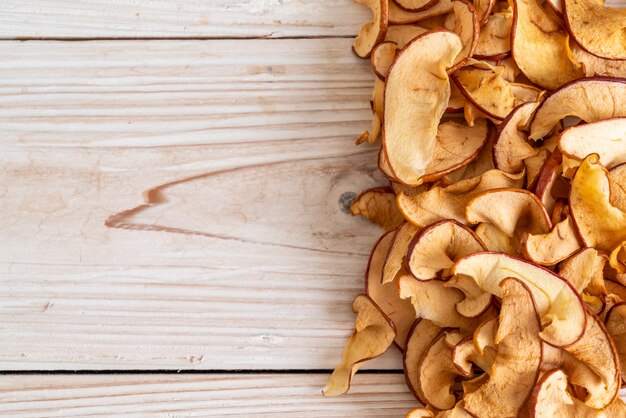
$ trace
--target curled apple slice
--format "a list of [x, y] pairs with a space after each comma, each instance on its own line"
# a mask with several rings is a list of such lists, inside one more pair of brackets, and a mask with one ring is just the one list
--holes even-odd
[[410, 302], [400, 298], [397, 283], [393, 282], [384, 284], [381, 282], [383, 269], [383, 264], [393, 241], [394, 235], [392, 231], [382, 236], [375, 245], [371, 253], [365, 277], [365, 287], [366, 293], [379, 308], [391, 321], [395, 327], [396, 333], [394, 340], [396, 344], [399, 348], [404, 349], [404, 345], [410, 328], [414, 321], [414, 309]]
[[467, 61], [473, 55], [476, 48], [479, 37], [480, 27], [477, 12], [473, 5], [468, 0], [453, 0], [453, 13], [449, 15], [451, 18], [451, 23], [446, 25], [446, 29], [450, 30], [458, 34], [463, 43], [463, 47], [455, 59], [453, 67], [447, 71], [451, 72], [463, 66]]
[[371, 54], [370, 60], [373, 71], [378, 78], [383, 81], [386, 79], [390, 65], [396, 57], [396, 53], [398, 49], [398, 45], [394, 42], [386, 41], [378, 44], [373, 50]]
[[609, 178], [611, 199], [611, 203], [622, 211], [626, 211], [626, 164], [621, 164], [614, 167], [609, 171]]
[[363, 142], [367, 142], [371, 144], [375, 143], [379, 136], [381, 129], [382, 118], [383, 116], [384, 94], [385, 82], [378, 78], [377, 77], [374, 82], [374, 87], [370, 103], [372, 111], [372, 119], [370, 131], [366, 131], [357, 139], [356, 143], [357, 145]]
[[626, 238], [626, 213], [611, 204], [610, 199], [609, 174], [605, 168], [601, 165], [597, 154], [592, 154], [584, 159], [573, 178], [570, 196], [570, 210], [581, 238], [586, 246], [593, 247], [599, 250], [610, 252]]
[[562, 132], [558, 144], [558, 146], [564, 158], [564, 170], [568, 176], [568, 171], [572, 173], [584, 158], [591, 154], [598, 154], [600, 164], [607, 168], [612, 168], [622, 163], [626, 162], [626, 117], [622, 117], [603, 120], [571, 127]]
[[443, 30], [433, 30], [416, 38], [400, 51], [390, 68], [386, 83], [383, 134], [383, 146], [391, 170], [399, 181], [409, 185], [418, 185], [423, 182], [421, 178], [425, 173], [434, 151], [439, 121], [446, 108], [450, 93], [450, 89], [446, 71], [453, 63], [462, 46], [461, 40], [456, 34]]
[[598, 253], [598, 251], [592, 248], [585, 248], [570, 257], [560, 266], [559, 273], [561, 276], [570, 282], [577, 292], [581, 293], [585, 291], [592, 295], [603, 295], [607, 293], [605, 286], [603, 272], [607, 257]]
[[540, 139], [549, 134], [560, 121], [567, 116], [575, 116], [586, 122], [593, 122], [610, 118], [626, 116], [626, 80], [617, 78], [586, 78], [574, 81], [563, 86], [545, 99], [536, 111], [530, 126], [530, 139]]
[[389, 283], [395, 280], [402, 271], [410, 244], [414, 236], [418, 233], [420, 229], [409, 222], [405, 222], [397, 231], [393, 239], [393, 243], [388, 251], [384, 260], [384, 264], [382, 274], [382, 283]]
[[417, 280], [430, 280], [436, 278], [441, 272], [444, 277], [449, 277], [449, 270], [457, 259], [475, 252], [485, 251], [485, 247], [473, 231], [467, 227], [453, 220], [445, 220], [433, 224], [421, 230], [411, 242], [407, 257], [407, 264], [410, 272]]
[[444, 15], [452, 11], [453, 5], [451, 0], [440, 0], [435, 4], [433, 6], [418, 12], [411, 12], [401, 8], [394, 0], [389, 0], [389, 24], [409, 24], [418, 22], [422, 20], [436, 16]]
[[606, 315], [605, 322], [607, 330], [612, 339], [615, 344], [621, 367], [621, 376], [623, 381], [626, 381], [626, 303], [622, 302], [614, 305]]
[[523, 181], [524, 173], [510, 174], [497, 170], [490, 170], [479, 176], [458, 182], [445, 187], [434, 187], [427, 191], [413, 196], [408, 196], [401, 192], [397, 197], [397, 203], [405, 218], [414, 224], [422, 227], [444, 219], [451, 219], [466, 225], [465, 208], [468, 202], [475, 196], [486, 190], [509, 187], [520, 187]]
[[609, 257], [609, 262], [611, 267], [616, 270], [617, 274], [622, 274], [626, 273], [626, 240], [614, 248]]
[[498, 60], [510, 54], [511, 49], [510, 37], [513, 15], [512, 10], [506, 10], [506, 11], [495, 13], [489, 17], [487, 22], [481, 27], [477, 45], [473, 55], [478, 58]]
[[471, 337], [467, 337], [460, 342], [452, 349], [452, 362], [462, 376], [469, 377], [473, 376], [473, 365], [475, 365], [488, 374], [494, 362], [496, 351], [494, 348], [488, 347], [482, 354], [477, 351], [475, 346]]
[[[534, 186], [534, 192], [541, 201], [548, 212], [554, 214], [555, 205], [558, 199], [567, 199], [569, 196], [570, 185], [561, 174], [563, 174], [562, 155], [557, 148], [549, 157], [544, 164], [536, 178]], [[559, 223], [560, 219], [552, 223]]]
[[353, 216], [359, 215], [380, 226], [386, 231], [392, 230], [400, 226], [404, 221], [404, 217], [397, 207], [395, 195], [391, 189], [387, 187], [380, 187], [365, 190], [355, 199], [351, 205], [350, 210]]
[[524, 167], [524, 159], [530, 157], [535, 154], [535, 150], [527, 141], [528, 137], [525, 131], [535, 110], [538, 106], [538, 102], [528, 102], [520, 105], [510, 112], [503, 122], [499, 125], [493, 147], [493, 154], [494, 164], [496, 168], [509, 173], [515, 173], [521, 171]]
[[356, 38], [353, 45], [353, 50], [356, 55], [362, 58], [368, 58], [372, 52], [373, 48], [385, 38], [385, 34], [388, 24], [388, 0], [355, 0], [360, 4], [367, 6], [372, 11], [372, 19], [361, 27], [359, 33]]
[[576, 42], [583, 48], [592, 54], [607, 59], [626, 60], [626, 10], [604, 6], [603, 4], [593, 0], [562, 0], [564, 19], [569, 31]]
[[531, 291], [525, 283], [520, 280], [509, 278], [500, 283], [502, 298], [502, 304], [500, 316], [500, 323], [496, 336], [497, 349], [489, 375], [489, 379], [474, 392], [467, 394], [463, 398], [466, 410], [474, 416], [513, 417], [517, 415], [529, 396], [539, 375], [542, 353], [542, 343], [539, 337], [540, 323]]
[[446, 345], [445, 340], [446, 335], [443, 332], [424, 352], [420, 361], [418, 371], [420, 391], [424, 396], [426, 403], [439, 410], [445, 410], [452, 409], [456, 402], [455, 396], [451, 392], [452, 387], [456, 379], [461, 373], [455, 366], [452, 361], [452, 350]]
[[523, 189], [508, 188], [502, 189], [490, 190], [480, 193], [469, 201], [466, 207], [466, 219], [470, 224], [487, 223], [494, 225], [509, 237], [513, 237], [518, 230], [531, 234], [543, 234], [549, 232], [552, 226], [550, 218], [542, 204], [535, 195]]
[[525, 258], [542, 265], [553, 266], [569, 257], [581, 248], [575, 224], [569, 215], [566, 219], [555, 225], [553, 229], [548, 233], [542, 234], [525, 234], [522, 238], [521, 244]]
[[480, 26], [483, 26], [488, 23], [493, 9], [496, 3], [496, 0], [475, 0], [474, 5], [476, 9], [479, 21]]
[[410, 24], [408, 25], [392, 25], [388, 26], [385, 39], [385, 42], [391, 42], [396, 44], [398, 49], [402, 49], [412, 40], [418, 36], [429, 30], [419, 25], [414, 25]]
[[483, 314], [491, 305], [493, 300], [492, 295], [478, 287], [472, 278], [462, 275], [457, 275], [452, 277], [443, 285], [446, 287], [452, 287], [458, 289], [463, 292], [464, 297], [461, 301], [456, 303], [456, 310], [462, 315], [469, 318], [473, 318]]
[[421, 392], [419, 377], [419, 363], [423, 354], [443, 331], [442, 328], [425, 319], [417, 319], [409, 331], [405, 345], [405, 349], [403, 359], [404, 372], [407, 385], [417, 399], [424, 403], [426, 402], [424, 395]]
[[415, 12], [423, 11], [424, 10], [435, 5], [439, 0], [393, 0], [399, 6], [406, 11]]
[[543, 328], [540, 335], [543, 340], [556, 346], [566, 346], [574, 343], [582, 336], [586, 319], [584, 305], [579, 295], [567, 281], [551, 271], [527, 261], [502, 253], [483, 252], [470, 255], [463, 258], [456, 263], [451, 271], [455, 274], [464, 274], [470, 276], [484, 290], [498, 297], [503, 297], [499, 285], [505, 278], [510, 277], [518, 278], [528, 285], [531, 290], [542, 320]]
[[518, 240], [511, 238], [494, 225], [489, 223], [480, 223], [475, 230], [476, 235], [480, 238], [488, 251], [507, 253], [513, 255], [520, 255], [520, 250]]
[[353, 311], [357, 314], [354, 331], [348, 340], [343, 351], [342, 362], [335, 368], [323, 393], [324, 396], [335, 396], [347, 393], [350, 387], [351, 379], [362, 363], [383, 354], [393, 342], [396, 335], [393, 325], [389, 320], [368, 296], [360, 294], [355, 297], [352, 306]]
[[512, 54], [521, 71], [531, 82], [545, 88], [552, 90], [583, 75], [582, 68], [572, 59], [568, 46], [568, 34], [561, 27], [558, 19], [551, 10], [544, 7], [539, 0], [515, 0], [512, 30]]
[[601, 58], [589, 53], [574, 42], [570, 41], [569, 45], [572, 55], [576, 61], [580, 63], [584, 69], [587, 77], [601, 76], [608, 77], [617, 77], [626, 78], [626, 60], [616, 60]]
[[490, 70], [474, 67], [465, 67], [456, 71], [451, 77], [463, 95], [482, 112], [491, 117], [500, 120], [504, 119], [516, 105], [516, 100], [509, 82], [504, 79], [501, 75]]

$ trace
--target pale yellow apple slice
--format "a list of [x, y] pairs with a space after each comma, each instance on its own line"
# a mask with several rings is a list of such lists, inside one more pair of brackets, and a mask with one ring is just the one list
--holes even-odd
[[543, 234], [525, 234], [522, 238], [521, 244], [523, 253], [526, 258], [538, 264], [549, 266], [553, 266], [569, 257], [581, 248], [576, 228], [574, 223], [569, 215], [566, 219], [556, 224], [550, 232]]
[[487, 69], [472, 67], [465, 67], [456, 71], [451, 77], [463, 95], [483, 112], [493, 118], [500, 120], [504, 119], [514, 108], [516, 104], [516, 100], [511, 84], [499, 74]]
[[399, 274], [402, 274], [409, 247], [414, 237], [421, 229], [406, 221], [397, 231], [393, 239], [393, 242], [384, 260], [382, 275], [382, 283], [390, 283], [396, 279]]
[[607, 257], [601, 254], [596, 250], [592, 248], [584, 248], [569, 258], [559, 267], [559, 274], [574, 286], [577, 292], [581, 293], [584, 291], [592, 295], [605, 295], [607, 292], [603, 273], [604, 267], [607, 261]]
[[536, 111], [530, 126], [530, 139], [539, 139], [544, 137], [552, 131], [562, 119], [568, 116], [575, 116], [586, 122], [593, 122], [610, 118], [626, 116], [626, 80], [617, 78], [587, 78], [574, 81], [563, 86], [545, 99]]
[[436, 325], [432, 322], [428, 320], [419, 318], [415, 321], [408, 334], [403, 357], [403, 366], [407, 385], [417, 399], [425, 404], [425, 398], [421, 391], [418, 372], [420, 361], [424, 352], [428, 349], [438, 336], [442, 334], [442, 328]]
[[601, 58], [589, 53], [570, 39], [569, 44], [573, 58], [583, 66], [586, 77], [602, 76], [607, 77], [617, 77], [626, 78], [626, 60], [617, 60]]
[[397, 5], [394, 0], [389, 0], [389, 24], [409, 24], [414, 23], [436, 16], [444, 15], [452, 11], [453, 6], [452, 4], [452, 0], [440, 0], [435, 4], [433, 6], [419, 12], [411, 12], [404, 9]]
[[399, 210], [396, 203], [396, 197], [391, 188], [385, 187], [379, 187], [365, 190], [358, 195], [351, 205], [350, 210], [353, 216], [359, 215], [380, 226], [386, 231], [389, 231], [397, 228], [404, 223], [404, 218], [402, 214]]
[[452, 270], [453, 274], [464, 274], [472, 277], [482, 289], [498, 297], [503, 297], [499, 284], [507, 277], [514, 277], [519, 279], [529, 286], [541, 317], [543, 326], [540, 336], [545, 341], [556, 346], [566, 346], [574, 343], [581, 337], [586, 321], [584, 305], [579, 295], [567, 281], [551, 271], [527, 261], [502, 253], [483, 252], [470, 255], [463, 258], [456, 263]]
[[383, 121], [383, 147], [391, 170], [399, 181], [409, 185], [419, 185], [433, 156], [439, 122], [446, 108], [450, 93], [449, 83], [446, 70], [453, 64], [455, 58], [462, 48], [462, 43], [457, 34], [443, 30], [434, 30], [417, 37], [398, 53], [387, 77], [385, 92], [385, 104]]
[[480, 30], [479, 19], [475, 8], [468, 0], [453, 0], [453, 13], [449, 14], [450, 20], [446, 20], [446, 29], [450, 30], [458, 34], [464, 46], [455, 59], [453, 67], [448, 70], [450, 72], [462, 67], [473, 54], [477, 46]]
[[493, 146], [493, 157], [495, 167], [503, 171], [510, 173], [515, 173], [521, 171], [524, 167], [524, 159], [533, 156], [536, 151], [527, 141], [528, 137], [527, 133], [525, 132], [538, 104], [537, 102], [528, 102], [517, 107], [511, 112], [508, 115], [499, 126]]
[[375, 74], [380, 80], [385, 81], [390, 67], [396, 56], [396, 53], [399, 47], [395, 42], [385, 41], [378, 44], [373, 50], [371, 54], [370, 61], [373, 70]]
[[372, 17], [370, 21], [363, 24], [353, 44], [353, 50], [357, 56], [364, 58], [368, 58], [375, 46], [385, 38], [385, 34], [388, 24], [388, 0], [356, 0], [357, 3], [367, 6], [372, 11]]
[[357, 314], [355, 321], [355, 330], [349, 338], [344, 349], [341, 363], [335, 368], [323, 393], [324, 396], [335, 396], [347, 393], [349, 389], [352, 377], [363, 363], [384, 353], [393, 342], [396, 335], [393, 325], [389, 320], [368, 296], [361, 294], [355, 297], [352, 306], [353, 311]]
[[489, 17], [487, 22], [481, 27], [477, 45], [473, 55], [478, 58], [498, 60], [505, 57], [510, 53], [511, 49], [510, 35], [512, 27], [513, 15], [512, 10], [509, 10], [501, 12], [495, 13]]
[[520, 249], [518, 240], [507, 235], [494, 225], [489, 223], [479, 223], [475, 230], [476, 235], [480, 238], [488, 251], [503, 252], [513, 255], [520, 255]]

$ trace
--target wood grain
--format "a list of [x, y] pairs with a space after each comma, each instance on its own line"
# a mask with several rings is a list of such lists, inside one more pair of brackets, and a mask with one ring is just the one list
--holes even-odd
[[1, 0], [0, 5], [0, 38], [8, 39], [23, 38], [103, 38], [127, 37], [160, 38], [182, 37], [187, 38], [212, 37], [270, 37], [274, 38], [300, 36], [355, 36], [361, 24], [368, 20], [369, 13], [367, 8], [354, 4], [352, 0], [327, 0], [315, 2], [299, 0], [75, 0]]
[[[4, 44], [0, 75], [0, 205], [2, 209], [0, 250], [0, 367], [4, 369], [324, 369], [334, 367], [353, 322], [350, 301], [362, 288], [368, 253], [381, 230], [342, 211], [341, 195], [384, 183], [375, 166], [375, 148], [352, 144], [357, 135], [368, 126], [371, 70], [349, 53], [350, 39], [317, 40], [34, 42]], [[399, 357], [395, 354], [372, 363], [371, 367], [400, 368]]]
[[374, 375], [356, 374], [350, 394], [335, 398], [322, 398], [321, 391], [326, 382], [327, 376], [322, 374], [261, 375], [110, 375], [4, 376], [0, 381], [0, 414], [4, 417], [84, 417], [107, 416], [140, 417], [166, 417], [171, 418], [203, 416], [222, 417], [230, 416], [279, 417], [402, 417], [418, 403], [409, 393], [402, 375]]

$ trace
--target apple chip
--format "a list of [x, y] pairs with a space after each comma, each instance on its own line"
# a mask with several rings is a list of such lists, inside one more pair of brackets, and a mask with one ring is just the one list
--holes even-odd
[[527, 176], [527, 181], [528, 189], [532, 190], [536, 188], [538, 177], [546, 163], [549, 159], [552, 154], [552, 152], [546, 149], [539, 149], [535, 154], [530, 157], [526, 158], [524, 161]]
[[622, 211], [626, 211], [626, 163], [614, 167], [609, 171], [610, 197], [610, 202]]
[[584, 159], [577, 171], [572, 181], [572, 187], [570, 197], [570, 210], [581, 238], [585, 245], [603, 251], [610, 252], [626, 238], [626, 213], [611, 204], [608, 171], [601, 165], [597, 154], [592, 154]]
[[480, 223], [475, 230], [476, 235], [480, 238], [488, 251], [503, 252], [513, 255], [519, 255], [520, 253], [519, 242], [507, 235], [494, 225], [489, 223]]
[[420, 361], [424, 352], [428, 349], [438, 336], [442, 334], [442, 328], [436, 325], [430, 321], [425, 319], [417, 319], [414, 323], [409, 332], [407, 337], [403, 359], [403, 363], [406, 381], [409, 388], [417, 399], [424, 403], [426, 402], [420, 388], [420, 383], [418, 374], [419, 370]]
[[500, 120], [505, 118], [516, 105], [516, 99], [513, 93], [510, 83], [505, 80], [501, 75], [490, 70], [474, 67], [465, 67], [456, 71], [451, 77], [463, 95], [482, 112], [491, 117]]
[[556, 346], [566, 346], [577, 341], [582, 334], [586, 320], [584, 305], [579, 295], [567, 281], [551, 271], [527, 261], [502, 253], [483, 252], [470, 255], [463, 258], [456, 263], [452, 270], [453, 274], [464, 274], [470, 276], [484, 290], [498, 297], [502, 297], [501, 289], [499, 285], [505, 278], [510, 277], [518, 278], [528, 285], [531, 290], [544, 326], [540, 335], [543, 340]]
[[403, 9], [407, 11], [416, 12], [422, 11], [431, 7], [435, 5], [439, 0], [393, 0], [399, 6]]
[[477, 12], [473, 5], [466, 0], [453, 0], [453, 13], [449, 15], [451, 18], [451, 23], [446, 25], [446, 29], [450, 30], [458, 34], [463, 44], [463, 47], [455, 59], [453, 67], [447, 71], [451, 72], [463, 66], [469, 58], [473, 55], [476, 48], [479, 37], [480, 27]]
[[500, 324], [496, 336], [497, 349], [487, 382], [475, 391], [464, 396], [465, 409], [474, 416], [483, 416], [486, 412], [489, 416], [498, 417], [515, 417], [521, 409], [531, 392], [539, 375], [542, 353], [542, 343], [539, 337], [540, 323], [531, 291], [524, 282], [516, 279], [508, 278], [500, 283], [502, 298], [502, 304], [500, 316]]
[[583, 48], [592, 54], [602, 58], [620, 60], [626, 60], [626, 10], [617, 8], [607, 7], [595, 0], [562, 0], [564, 20], [574, 40]]
[[548, 233], [544, 234], [527, 234], [522, 237], [522, 248], [525, 258], [542, 265], [552, 266], [566, 259], [580, 249], [581, 245], [578, 239], [576, 228], [573, 221], [569, 215], [566, 219], [555, 225], [553, 229]]
[[394, 326], [396, 331], [396, 335], [394, 341], [399, 348], [404, 349], [404, 345], [410, 328], [414, 321], [414, 309], [410, 302], [400, 298], [399, 291], [396, 283], [382, 283], [383, 264], [393, 241], [394, 233], [390, 232], [382, 236], [373, 249], [370, 257], [365, 277], [366, 279], [365, 285], [366, 293], [385, 315], [390, 319]]
[[626, 116], [626, 80], [615, 78], [587, 78], [574, 81], [563, 86], [545, 99], [537, 110], [530, 126], [530, 139], [536, 140], [544, 137], [552, 131], [562, 119], [568, 116], [575, 116], [586, 122], [594, 122], [610, 118]]
[[417, 226], [425, 226], [444, 219], [451, 219], [466, 225], [465, 208], [468, 202], [475, 196], [486, 190], [509, 187], [518, 187], [522, 184], [524, 173], [510, 174], [497, 170], [490, 170], [478, 177], [471, 178], [445, 187], [434, 187], [427, 191], [413, 196], [408, 196], [401, 192], [397, 197], [397, 203], [405, 218]]
[[574, 59], [581, 64], [587, 77], [601, 76], [608, 77], [617, 77], [626, 78], [626, 60], [616, 60], [600, 58], [587, 52], [575, 43], [570, 40], [570, 45], [571, 53]]
[[611, 253], [609, 257], [609, 262], [611, 267], [616, 270], [618, 274], [622, 274], [626, 273], [626, 240], [615, 247], [615, 249]]
[[523, 131], [526, 129], [535, 110], [538, 104], [537, 102], [526, 102], [512, 110], [499, 126], [493, 146], [493, 157], [495, 167], [503, 171], [510, 173], [515, 173], [521, 171], [524, 167], [524, 159], [533, 156], [536, 151], [528, 142], [527, 133]]
[[362, 363], [383, 354], [393, 342], [396, 335], [393, 325], [389, 320], [368, 296], [360, 294], [355, 297], [352, 306], [353, 311], [357, 314], [354, 331], [348, 340], [344, 349], [342, 361], [334, 370], [326, 387], [323, 391], [324, 396], [335, 396], [347, 393], [349, 389], [351, 379]]
[[376, 77], [374, 84], [374, 87], [370, 103], [372, 110], [372, 114], [371, 131], [366, 131], [357, 139], [356, 144], [359, 144], [366, 141], [371, 144], [375, 143], [378, 138], [380, 133], [383, 114], [383, 106], [385, 82]]
[[[561, 152], [557, 149], [551, 154], [542, 167], [534, 182], [534, 192], [540, 200], [548, 212], [554, 214], [555, 205], [558, 199], [568, 199], [571, 185], [562, 176], [563, 172], [562, 157]], [[561, 219], [552, 223], [558, 223]]]
[[421, 229], [406, 221], [398, 230], [393, 240], [393, 243], [388, 251], [384, 260], [384, 264], [382, 274], [382, 283], [389, 283], [395, 280], [400, 273], [402, 272], [405, 259], [411, 242], [414, 237]]
[[491, 134], [482, 150], [479, 153], [478, 157], [467, 165], [456, 171], [445, 176], [441, 180], [441, 185], [450, 185], [465, 180], [481, 176], [488, 171], [495, 169], [493, 162], [492, 150], [493, 146], [494, 131], [492, 128]]
[[496, 3], [496, 0], [474, 0], [474, 6], [476, 10], [480, 26], [484, 26], [490, 20], [492, 11]]
[[464, 297], [461, 301], [456, 303], [456, 310], [462, 315], [469, 318], [477, 317], [483, 314], [491, 306], [493, 299], [492, 295], [484, 291], [476, 284], [472, 278], [462, 275], [457, 275], [450, 278], [444, 285], [446, 287], [452, 287], [458, 289], [463, 292]]
[[560, 26], [558, 19], [554, 14], [552, 10], [541, 4], [540, 0], [514, 0], [514, 12], [511, 39], [513, 56], [522, 73], [533, 83], [551, 90], [555, 89], [570, 81], [580, 77], [584, 74], [578, 63], [572, 59], [568, 46], [568, 34]]
[[472, 337], [467, 337], [457, 344], [452, 350], [452, 362], [462, 376], [467, 377], [471, 377], [474, 375], [473, 368], [474, 365], [487, 373], [489, 373], [495, 358], [496, 350], [491, 347], [487, 347], [483, 354], [478, 352], [473, 342]]
[[621, 367], [621, 376], [623, 381], [626, 381], [626, 303], [622, 302], [615, 305], [609, 311], [606, 316], [605, 322], [607, 330], [612, 339], [615, 344]]
[[452, 11], [453, 5], [451, 0], [439, 0], [432, 6], [424, 10], [417, 12], [411, 12], [402, 8], [393, 0], [389, 0], [389, 24], [409, 24], [418, 22], [425, 19], [440, 15], [444, 15]]
[[495, 13], [489, 17], [488, 21], [481, 28], [476, 48], [473, 55], [478, 58], [498, 60], [505, 57], [510, 53], [511, 49], [510, 35], [512, 27], [513, 15], [511, 9], [506, 11]]
[[432, 159], [436, 141], [438, 124], [446, 108], [450, 93], [446, 69], [450, 67], [462, 47], [460, 38], [456, 34], [443, 30], [429, 32], [416, 38], [399, 52], [389, 71], [386, 84], [383, 135], [384, 150], [392, 172], [399, 181], [409, 185], [418, 185], [423, 182], [422, 177]]
[[372, 11], [372, 19], [361, 27], [359, 33], [356, 38], [353, 45], [353, 50], [358, 57], [365, 58], [369, 57], [374, 47], [385, 38], [385, 34], [388, 24], [388, 0], [356, 0], [357, 3], [367, 6]]
[[585, 291], [593, 295], [603, 295], [607, 293], [603, 273], [604, 267], [607, 261], [606, 257], [598, 253], [598, 251], [592, 248], [585, 248], [568, 258], [561, 266], [558, 273], [564, 278], [580, 293]]
[[[465, 96], [460, 92], [456, 84], [452, 83], [450, 85], [451, 90], [450, 97], [447, 108], [446, 107], [445, 113], [448, 114], [463, 113], [466, 102]], [[473, 124], [469, 126], [474, 126]]]
[[398, 45], [393, 42], [386, 41], [378, 44], [372, 51], [370, 59], [372, 68], [375, 74], [380, 80], [384, 81], [387, 76], [389, 68], [396, 56]]
[[385, 42], [391, 42], [396, 44], [398, 49], [402, 49], [411, 41], [418, 36], [423, 34], [423, 33], [427, 32], [427, 29], [419, 25], [390, 25], [387, 29], [385, 40]]
[[424, 352], [420, 361], [418, 371], [420, 391], [424, 396], [426, 403], [439, 410], [445, 410], [452, 409], [456, 403], [456, 399], [451, 390], [456, 378], [461, 374], [452, 361], [452, 350], [446, 345], [445, 340], [446, 335], [442, 332], [435, 340]]
[[466, 219], [470, 224], [489, 223], [495, 226], [508, 236], [513, 237], [519, 230], [531, 234], [543, 234], [549, 232], [552, 226], [550, 218], [542, 204], [535, 195], [523, 189], [508, 188], [506, 189], [489, 190], [479, 194], [471, 199], [466, 206]]
[[564, 170], [567, 176], [568, 168], [572, 173], [583, 159], [591, 154], [598, 154], [600, 164], [607, 168], [611, 168], [620, 164], [626, 162], [626, 117], [622, 117], [603, 120], [581, 125], [577, 125], [569, 128], [562, 132], [559, 141], [558, 146], [564, 157]]
[[476, 252], [485, 251], [485, 247], [473, 231], [467, 227], [453, 220], [444, 220], [433, 224], [421, 230], [411, 242], [407, 257], [409, 271], [417, 280], [428, 280], [435, 279], [440, 273], [444, 277], [449, 277], [449, 271], [455, 261], [466, 255]]
[[382, 227], [386, 231], [392, 230], [400, 226], [404, 222], [404, 218], [402, 214], [399, 210], [396, 203], [396, 197], [392, 190], [386, 186], [364, 190], [353, 202], [350, 208], [352, 216], [359, 215]]

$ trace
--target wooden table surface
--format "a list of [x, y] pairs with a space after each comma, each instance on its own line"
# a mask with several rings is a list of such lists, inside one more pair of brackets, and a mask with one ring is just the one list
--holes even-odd
[[4, 0], [0, 1], [0, 294], [0, 416], [114, 416], [186, 417], [195, 416], [400, 417], [417, 402], [408, 394], [396, 349], [367, 365], [348, 396], [324, 400], [320, 392], [354, 324], [349, 302], [362, 289], [368, 253], [380, 230], [343, 212], [340, 196], [385, 183], [376, 170], [374, 147], [354, 146], [353, 141], [370, 123], [369, 98], [374, 80], [368, 62], [356, 59], [349, 49], [358, 28], [368, 17], [367, 10], [347, 0]]
[[401, 416], [416, 403], [407, 390], [396, 350], [366, 366], [375, 371], [358, 375], [351, 396], [324, 400], [320, 393], [353, 325], [350, 301], [362, 287], [368, 253], [380, 230], [342, 211], [341, 195], [385, 183], [376, 171], [374, 147], [354, 146], [354, 140], [370, 123], [369, 101], [373, 80], [369, 64], [354, 57], [349, 48], [359, 27], [369, 16], [367, 10], [347, 0], [4, 0], [0, 1], [0, 232], [0, 417], [9, 416], [283, 416]]

